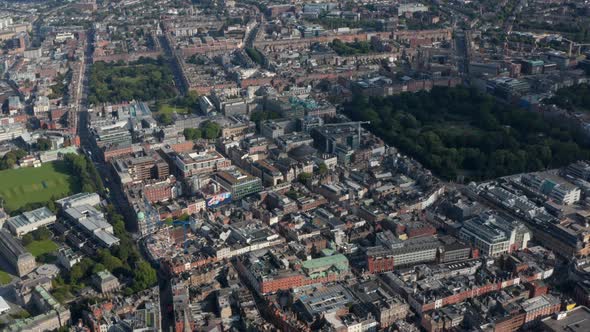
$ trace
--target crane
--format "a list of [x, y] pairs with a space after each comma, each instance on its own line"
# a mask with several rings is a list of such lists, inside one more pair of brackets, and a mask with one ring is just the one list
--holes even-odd
[[571, 58], [573, 45], [578, 47], [578, 55], [581, 51], [582, 46], [590, 46], [590, 43], [584, 43], [586, 44], [581, 43], [577, 43], [569, 39], [565, 38], [562, 37], [561, 39], [567, 42], [569, 42], [569, 47], [568, 54]]
[[173, 220], [172, 222], [168, 223], [167, 223], [160, 221], [158, 223], [159, 226], [163, 225], [182, 226], [184, 231], [183, 236], [183, 245], [184, 253], [188, 253], [187, 246], [187, 228], [191, 226], [191, 221], [189, 220]]
[[361, 132], [361, 125], [366, 124], [370, 124], [370, 121], [357, 121], [355, 122], [350, 122], [336, 123], [324, 124], [324, 127], [340, 126], [345, 125], [358, 125], [358, 135], [360, 138]]

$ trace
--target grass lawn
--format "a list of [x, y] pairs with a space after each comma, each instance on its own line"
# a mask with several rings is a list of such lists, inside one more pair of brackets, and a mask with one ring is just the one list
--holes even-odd
[[60, 198], [79, 191], [79, 187], [78, 182], [75, 177], [69, 174], [64, 161], [53, 161], [55, 162], [44, 163], [40, 168], [32, 168], [32, 167], [0, 171], [0, 195], [3, 199], [5, 208], [9, 211], [14, 211], [29, 203], [45, 202], [54, 197]]
[[175, 112], [179, 114], [189, 114], [190, 112], [189, 108], [183, 107], [176, 107], [170, 104], [166, 103], [163, 103], [158, 110], [158, 113], [163, 114], [172, 114]]
[[47, 239], [49, 240], [46, 240], [34, 241], [27, 245], [26, 248], [33, 256], [37, 257], [47, 253], [50, 253], [55, 251], [59, 248], [58, 245], [51, 240]]
[[0, 285], [4, 285], [8, 284], [12, 280], [12, 276], [8, 273], [2, 270], [0, 270]]

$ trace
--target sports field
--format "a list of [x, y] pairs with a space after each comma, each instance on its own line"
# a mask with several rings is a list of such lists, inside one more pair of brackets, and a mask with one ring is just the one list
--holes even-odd
[[79, 191], [78, 186], [78, 182], [75, 177], [69, 174], [64, 161], [53, 161], [55, 162], [44, 163], [41, 167], [35, 168], [30, 167], [0, 171], [0, 196], [4, 201], [4, 207], [9, 211], [14, 211], [29, 203], [48, 202], [52, 197], [59, 198]]

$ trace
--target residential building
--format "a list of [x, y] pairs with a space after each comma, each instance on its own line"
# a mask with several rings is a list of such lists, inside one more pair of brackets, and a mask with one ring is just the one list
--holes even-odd
[[559, 312], [561, 307], [561, 303], [560, 299], [552, 295], [548, 294], [545, 294], [540, 296], [534, 297], [523, 302], [521, 305], [525, 314], [525, 325], [531, 325], [532, 322], [540, 320], [540, 319], [555, 313]]
[[410, 308], [406, 301], [397, 294], [388, 286], [384, 284], [381, 280], [377, 278], [357, 283], [351, 287], [352, 292], [358, 300], [357, 304], [353, 306], [353, 310], [359, 317], [365, 317], [370, 313], [379, 323], [379, 328], [384, 329], [390, 327], [395, 321], [405, 319], [409, 312]]

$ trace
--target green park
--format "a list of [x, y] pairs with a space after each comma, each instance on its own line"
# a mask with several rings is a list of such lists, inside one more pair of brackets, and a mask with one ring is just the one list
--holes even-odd
[[42, 203], [46, 202], [55, 197], [62, 197], [78, 191], [79, 183], [74, 176], [70, 175], [66, 164], [63, 160], [45, 163], [40, 167], [35, 168], [31, 167], [26, 168], [12, 169], [0, 171], [0, 197], [2, 198], [4, 206], [8, 211], [15, 211], [29, 204]]

